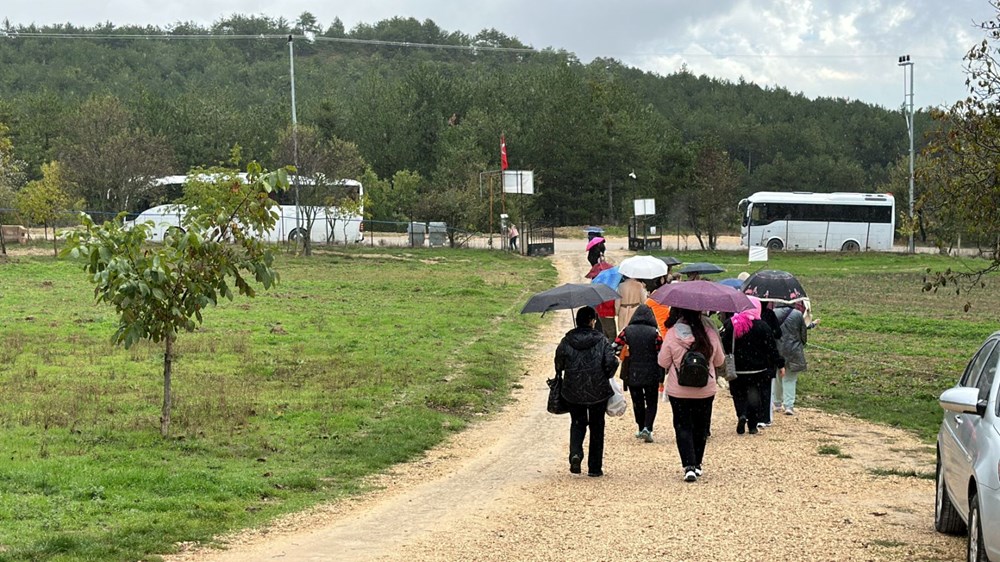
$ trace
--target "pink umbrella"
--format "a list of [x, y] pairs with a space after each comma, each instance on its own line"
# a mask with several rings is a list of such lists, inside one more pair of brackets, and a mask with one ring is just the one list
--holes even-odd
[[586, 247], [588, 251], [595, 246], [599, 244], [604, 242], [606, 240], [602, 237], [595, 237], [589, 241]]
[[651, 294], [650, 298], [659, 303], [674, 307], [699, 311], [740, 312], [754, 306], [748, 297], [734, 288], [710, 281], [700, 280], [672, 283], [661, 287]]

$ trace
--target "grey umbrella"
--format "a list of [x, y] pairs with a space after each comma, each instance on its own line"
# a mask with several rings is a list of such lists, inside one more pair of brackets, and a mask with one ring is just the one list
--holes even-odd
[[683, 262], [674, 257], [670, 256], [666, 256], [664, 257], [658, 257], [668, 266], [673, 266], [678, 265], [683, 263]]
[[678, 273], [685, 274], [712, 274], [725, 272], [725, 269], [717, 265], [706, 262], [693, 262], [678, 270]]
[[573, 309], [585, 306], [595, 306], [604, 302], [621, 298], [620, 294], [606, 285], [598, 283], [592, 284], [576, 284], [570, 283], [533, 295], [522, 309], [521, 314], [537, 312], [544, 313], [551, 310]]

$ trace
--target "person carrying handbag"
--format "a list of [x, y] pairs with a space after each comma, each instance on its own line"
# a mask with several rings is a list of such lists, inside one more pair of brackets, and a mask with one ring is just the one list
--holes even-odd
[[613, 376], [618, 367], [618, 361], [614, 354], [611, 344], [601, 331], [596, 328], [598, 317], [595, 308], [585, 306], [578, 310], [576, 316], [576, 327], [567, 332], [556, 349], [554, 361], [557, 375], [562, 377], [562, 396], [566, 403], [571, 417], [569, 452], [570, 473], [580, 473], [584, 454], [583, 443], [589, 428], [590, 438], [588, 456], [588, 476], [595, 477], [603, 476], [603, 460], [605, 429], [605, 419], [607, 404], [613, 393], [609, 379]]
[[616, 354], [620, 356], [627, 348], [630, 358], [626, 366], [623, 362], [622, 380], [627, 380], [637, 428], [636, 437], [652, 444], [654, 424], [657, 413], [659, 387], [665, 377], [665, 370], [657, 364], [657, 357], [663, 342], [656, 324], [655, 315], [649, 306], [643, 304], [638, 306], [629, 324], [618, 335], [612, 345]]

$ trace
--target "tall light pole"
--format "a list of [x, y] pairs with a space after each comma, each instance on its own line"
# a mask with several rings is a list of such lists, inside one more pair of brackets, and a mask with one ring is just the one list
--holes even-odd
[[[912, 228], [912, 222], [914, 218], [914, 163], [915, 159], [914, 150], [914, 104], [913, 81], [913, 63], [908, 55], [903, 55], [898, 58], [898, 66], [903, 67], [904, 89], [904, 115], [906, 119], [909, 137], [909, 152], [910, 156], [909, 169], [909, 216], [911, 223], [908, 248], [909, 253], [915, 253], [914, 235]], [[907, 80], [907, 66], [909, 70], [909, 77]], [[907, 85], [910, 87], [907, 95]]]
[[294, 180], [296, 217], [296, 229], [299, 237], [303, 237], [301, 226], [301, 217], [299, 196], [300, 174], [298, 168], [297, 116], [296, 111], [294, 64], [293, 36], [289, 35], [288, 40], [290, 71], [291, 99], [292, 132], [293, 144], [293, 164], [296, 169]]

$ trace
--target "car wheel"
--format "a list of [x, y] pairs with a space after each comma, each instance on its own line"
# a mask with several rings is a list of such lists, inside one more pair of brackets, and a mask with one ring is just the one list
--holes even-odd
[[943, 470], [941, 465], [940, 454], [938, 454], [936, 469], [935, 523], [935, 528], [938, 532], [956, 535], [961, 534], [965, 531], [965, 526], [961, 518], [959, 513], [955, 508], [948, 495], [946, 489]]
[[968, 562], [989, 562], [983, 543], [983, 536], [981, 519], [977, 496], [973, 495], [970, 499], [970, 507], [968, 521], [967, 558]]
[[302, 227], [293, 229], [289, 234], [288, 237], [289, 242], [295, 242], [300, 240], [304, 238], [306, 231]]
[[842, 246], [841, 250], [845, 252], [856, 252], [860, 251], [860, 246], [856, 241], [850, 240], [845, 242]]
[[779, 239], [772, 239], [768, 241], [767, 246], [768, 249], [774, 251], [779, 251], [783, 249], [783, 242]]

